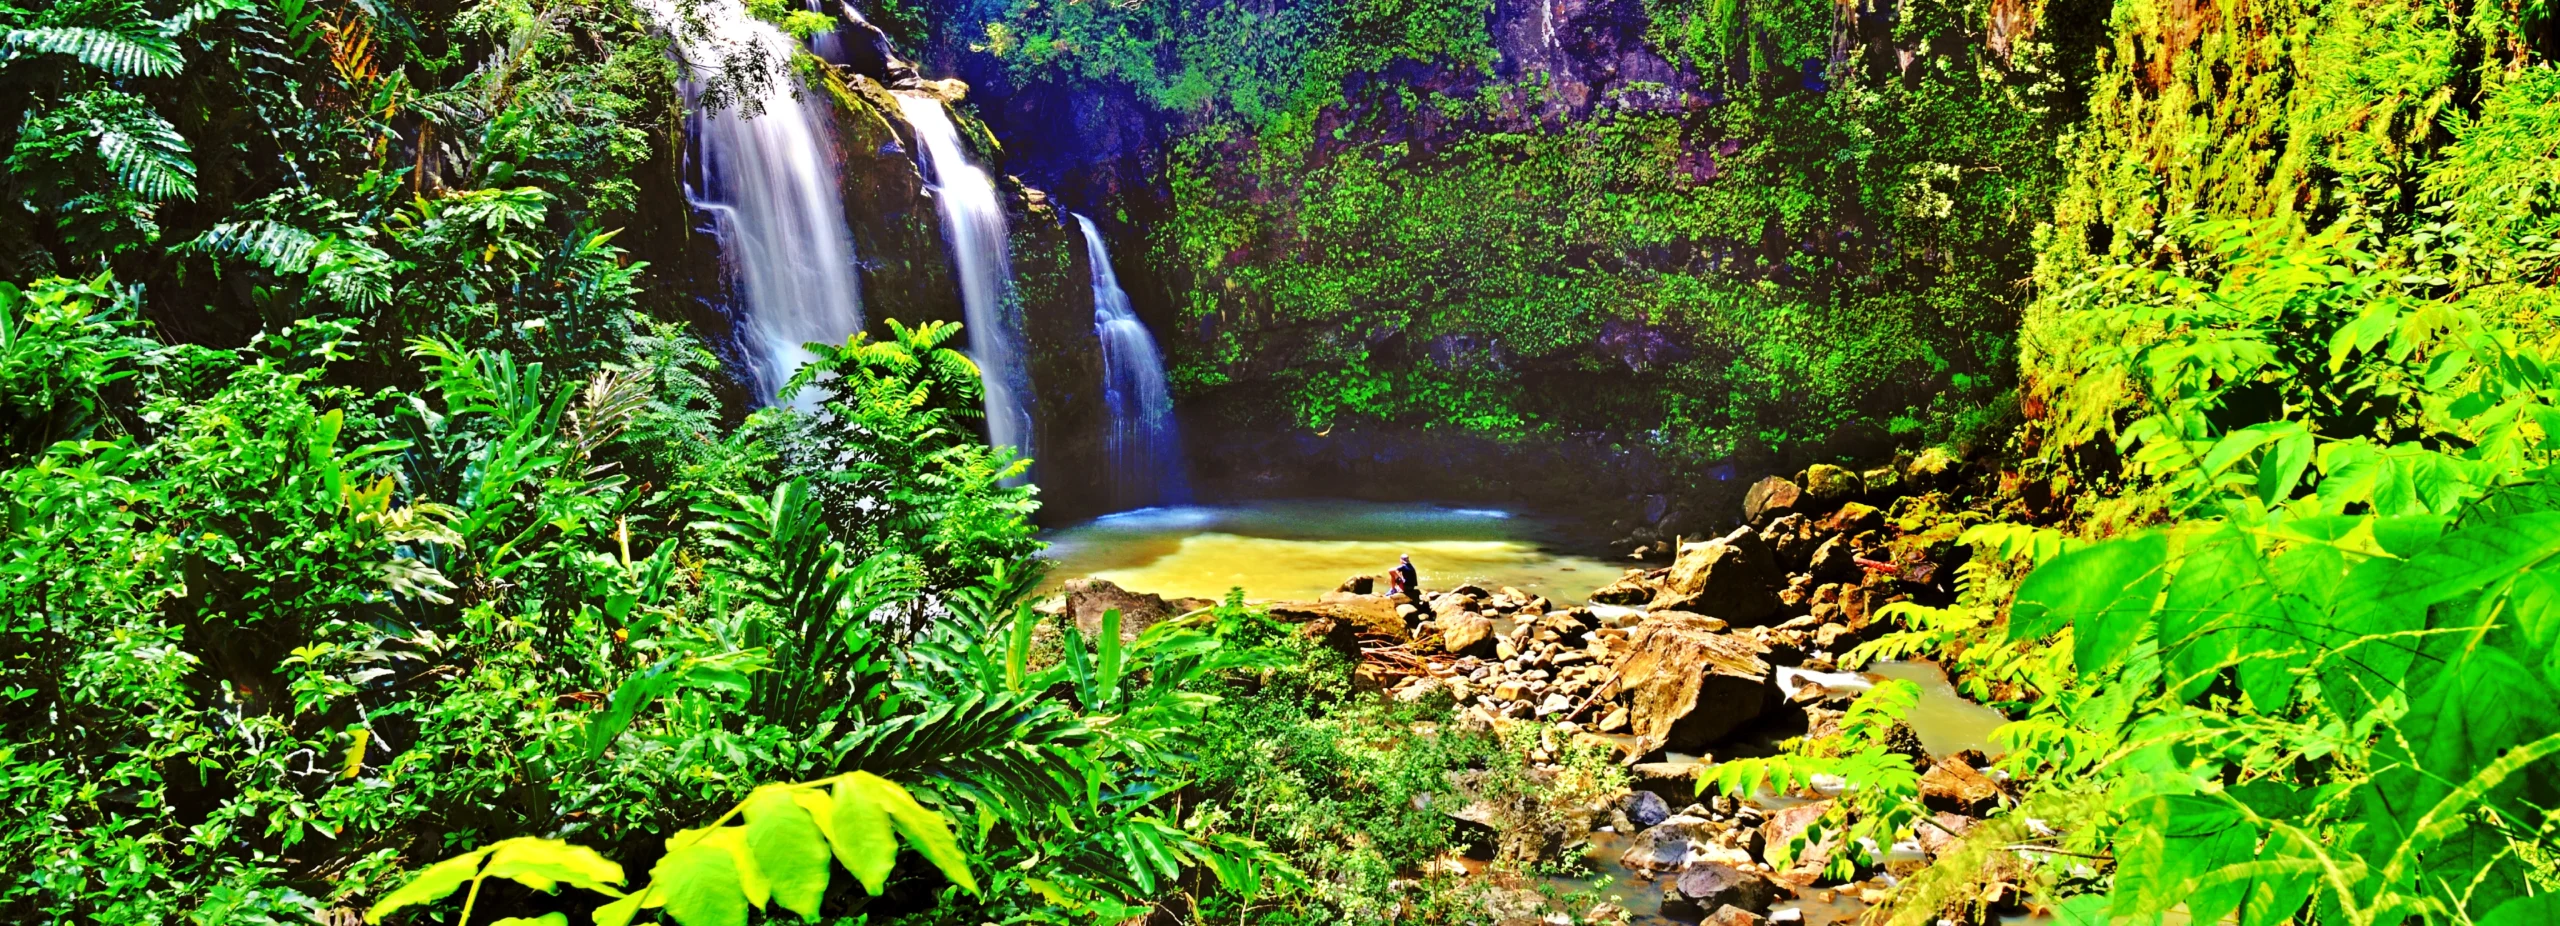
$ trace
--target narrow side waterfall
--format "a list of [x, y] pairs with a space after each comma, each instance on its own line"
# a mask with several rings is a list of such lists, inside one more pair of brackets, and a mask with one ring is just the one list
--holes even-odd
[[696, 208], [713, 217], [724, 263], [739, 286], [742, 346], [751, 363], [759, 396], [769, 402], [791, 373], [813, 357], [803, 345], [810, 342], [837, 343], [864, 327], [854, 249], [838, 182], [831, 122], [817, 95], [801, 93], [788, 65], [796, 43], [777, 28], [753, 18], [734, 0], [694, 5], [702, 30], [682, 29], [676, 8], [656, 10], [670, 25], [692, 75], [750, 70], [763, 76], [753, 84], [757, 97], [710, 110], [698, 105], [704, 85], [693, 76], [685, 84], [700, 169], [698, 186], [689, 190]]
[[1163, 360], [1155, 339], [1135, 313], [1127, 294], [1118, 283], [1104, 239], [1091, 218], [1076, 214], [1091, 262], [1096, 334], [1102, 354], [1106, 406], [1110, 417], [1105, 442], [1113, 502], [1124, 508], [1187, 502], [1189, 493]]
[[1027, 404], [1029, 385], [1022, 334], [1014, 308], [1007, 221], [990, 175], [970, 161], [944, 104], [936, 98], [899, 94], [899, 104], [923, 146], [922, 159], [944, 227], [946, 241], [961, 291], [969, 350], [981, 370], [990, 443], [1030, 455], [1031, 425]]

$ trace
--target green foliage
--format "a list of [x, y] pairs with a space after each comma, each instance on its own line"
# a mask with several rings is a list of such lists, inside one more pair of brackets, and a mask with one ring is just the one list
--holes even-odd
[[1840, 794], [1821, 815], [1783, 844], [1769, 847], [1769, 864], [1784, 872], [1813, 846], [1834, 841], [1840, 844], [1827, 861], [1824, 877], [1848, 881], [1859, 865], [1876, 865], [1883, 860], [1871, 854], [1906, 838], [1924, 817], [1919, 802], [1919, 759], [1891, 748], [1889, 735], [1918, 703], [1921, 693], [1916, 683], [1890, 679], [1875, 685], [1852, 702], [1834, 735], [1794, 742], [1794, 750], [1769, 758], [1736, 758], [1715, 766], [1712, 778], [1700, 778], [1700, 792], [1711, 786], [1740, 800], [1759, 794], [1785, 794], [1829, 786]]

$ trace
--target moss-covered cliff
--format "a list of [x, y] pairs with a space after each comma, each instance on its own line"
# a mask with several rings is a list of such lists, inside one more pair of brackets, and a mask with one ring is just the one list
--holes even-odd
[[1276, 458], [1408, 483], [1449, 456], [1415, 452], [1408, 472], [1380, 453], [1489, 438], [1510, 465], [1524, 447], [1610, 448], [1643, 461], [1595, 478], [1584, 453], [1555, 455], [1560, 470], [1453, 479], [1454, 489], [1502, 495], [1585, 479], [1603, 490], [1714, 494], [1721, 462], [1834, 456], [1979, 433], [2000, 411], [2039, 226], [2060, 183], [2055, 140], [2078, 104], [2093, 47], [2057, 54], [2054, 35], [2089, 37], [2104, 9], [1929, 3], [1861, 8], [1814, 2], [1365, 2], [1069, 4], [1025, 2], [936, 6], [928, 60], [977, 83], [978, 103], [1026, 176], [1146, 237], [1152, 279], [1134, 286], [1174, 353], [1184, 400], [1211, 477], [1250, 478]]

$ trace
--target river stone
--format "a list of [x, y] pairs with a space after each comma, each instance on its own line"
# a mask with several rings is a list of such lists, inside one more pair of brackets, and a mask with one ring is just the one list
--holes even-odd
[[1745, 522], [1757, 524], [1763, 520], [1795, 511], [1802, 502], [1803, 490], [1794, 482], [1779, 476], [1769, 476], [1757, 482], [1745, 492], [1743, 513]]
[[1771, 548], [1781, 569], [1795, 571], [1802, 570], [1822, 537], [1813, 530], [1811, 519], [1801, 514], [1790, 514], [1772, 521], [1758, 533], [1760, 540]]
[[[1849, 538], [1845, 536], [1834, 536], [1819, 546], [1811, 556], [1808, 569], [1815, 583], [1855, 583], [1862, 576]], [[1814, 603], [1819, 604], [1825, 601], [1818, 588]], [[1830, 600], [1838, 601], [1836, 593]]]
[[1903, 481], [1900, 471], [1890, 464], [1862, 472], [1861, 477], [1868, 500], [1875, 502], [1887, 502], [1903, 494]]
[[1267, 609], [1270, 616], [1279, 620], [1296, 623], [1327, 619], [1343, 623], [1360, 635], [1402, 643], [1408, 639], [1403, 619], [1396, 612], [1393, 601], [1384, 596], [1330, 593], [1325, 600], [1314, 602], [1285, 602], [1272, 604]]
[[1660, 795], [1650, 791], [1637, 790], [1631, 792], [1619, 800], [1619, 808], [1637, 828], [1648, 828], [1659, 824], [1672, 815], [1666, 801]]
[[1806, 469], [1805, 496], [1816, 504], [1829, 505], [1853, 499], [1863, 494], [1864, 488], [1859, 476], [1850, 470], [1834, 465], [1816, 463]]
[[1450, 653], [1483, 657], [1494, 654], [1493, 636], [1494, 626], [1490, 619], [1474, 612], [1460, 612], [1439, 619], [1437, 623], [1440, 628], [1444, 646]]
[[[1774, 856], [1788, 841], [1803, 833], [1830, 809], [1833, 802], [1827, 799], [1814, 801], [1770, 811], [1760, 826], [1764, 857]], [[1822, 871], [1839, 847], [1840, 833], [1828, 831], [1821, 841], [1807, 846], [1794, 858], [1794, 866], [1784, 873], [1785, 878], [1808, 884]]]
[[1719, 633], [1721, 622], [1695, 614], [1664, 612], [1651, 615], [1630, 636], [1628, 654], [1614, 665], [1618, 690], [1628, 695], [1631, 727], [1650, 748], [1696, 753], [1760, 716], [1775, 697], [1770, 666], [1760, 658], [1766, 648], [1741, 636]]
[[1704, 841], [1707, 835], [1700, 830], [1709, 823], [1704, 818], [1668, 815], [1666, 807], [1666, 816], [1647, 826], [1630, 839], [1629, 846], [1620, 856], [1619, 864], [1632, 870], [1658, 874], [1680, 871], [1690, 865], [1693, 853], [1693, 843]]
[[1729, 906], [1757, 913], [1764, 912], [1785, 893], [1784, 889], [1761, 875], [1736, 866], [1718, 863], [1708, 863], [1689, 868], [1666, 887], [1663, 902], [1664, 913], [1675, 916], [1701, 916], [1707, 911]]
[[1378, 577], [1370, 575], [1355, 575], [1347, 578], [1335, 591], [1359, 595], [1368, 595], [1376, 593], [1379, 582]]
[[1691, 608], [1718, 616], [1737, 626], [1755, 626], [1766, 622], [1780, 610], [1779, 591], [1786, 586], [1786, 577], [1776, 564], [1774, 552], [1746, 527], [1722, 538], [1685, 546], [1665, 577], [1658, 600], [1670, 596], [1684, 596], [1692, 600]]

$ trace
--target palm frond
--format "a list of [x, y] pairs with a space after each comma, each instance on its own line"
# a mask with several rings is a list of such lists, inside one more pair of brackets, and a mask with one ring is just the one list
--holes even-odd
[[320, 246], [322, 239], [308, 231], [268, 219], [254, 219], [245, 221], [221, 223], [174, 249], [242, 259], [279, 274], [298, 274], [309, 271], [314, 251]]
[[150, 202], [195, 198], [195, 174], [190, 147], [169, 122], [146, 109], [110, 109], [108, 117], [94, 125], [98, 151], [119, 186]]

